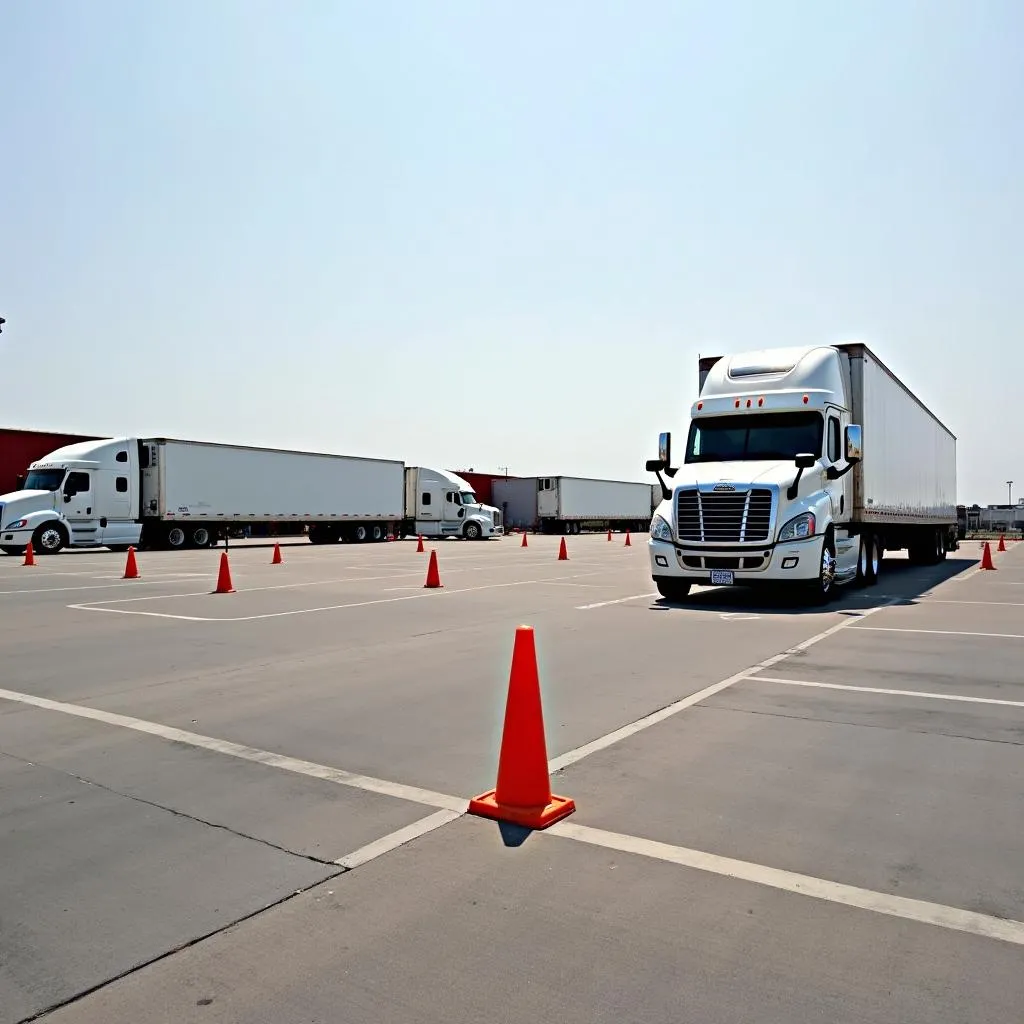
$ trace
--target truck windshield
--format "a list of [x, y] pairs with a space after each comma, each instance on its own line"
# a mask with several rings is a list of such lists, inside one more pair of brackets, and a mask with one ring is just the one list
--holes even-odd
[[461, 494], [461, 503], [464, 505], [475, 505], [479, 503], [475, 495], [472, 491], [463, 491]]
[[29, 471], [23, 489], [26, 490], [55, 491], [59, 489], [65, 477], [65, 471], [61, 469], [42, 469]]
[[821, 456], [824, 424], [822, 416], [814, 412], [764, 413], [710, 417], [693, 421], [690, 426], [685, 463], [767, 460], [793, 460], [798, 454], [809, 453]]

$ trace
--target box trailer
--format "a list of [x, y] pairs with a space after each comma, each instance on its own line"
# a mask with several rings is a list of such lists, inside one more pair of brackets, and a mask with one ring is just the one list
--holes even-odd
[[693, 404], [682, 464], [671, 467], [671, 434], [661, 434], [658, 457], [646, 464], [658, 477], [664, 499], [652, 520], [649, 547], [653, 580], [665, 598], [682, 599], [693, 584], [796, 584], [825, 601], [838, 585], [876, 583], [885, 551], [906, 550], [913, 565], [935, 564], [958, 546], [956, 499], [956, 437], [939, 418], [862, 343], [755, 351], [699, 360], [699, 395]]
[[625, 529], [640, 531], [647, 529], [651, 518], [651, 491], [648, 483], [563, 476], [543, 476], [493, 481], [492, 498], [502, 509], [507, 525], [549, 533], [578, 533], [585, 529]]
[[[54, 553], [66, 547], [201, 549], [259, 524], [304, 529], [313, 544], [376, 541], [408, 533], [476, 539], [501, 533], [500, 513], [476, 502], [470, 487], [454, 475], [419, 467], [406, 468], [402, 461], [159, 438], [110, 438], [64, 446], [31, 464], [23, 489], [0, 496], [0, 551], [20, 554], [30, 541], [40, 554]], [[436, 524], [424, 506], [432, 501], [443, 513]]]

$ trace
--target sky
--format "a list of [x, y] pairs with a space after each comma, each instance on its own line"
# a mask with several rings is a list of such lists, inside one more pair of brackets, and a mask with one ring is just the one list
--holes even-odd
[[959, 501], [1005, 502], [1008, 478], [1024, 496], [1024, 456], [1019, 437], [1024, 311], [1024, 117], [1024, 6], [1015, 0], [700, 3], [672, 2], [334, 2], [44, 0], [3, 6], [0, 97], [0, 425], [108, 435], [170, 436], [391, 458], [435, 467], [644, 480], [661, 429], [683, 434], [697, 389], [697, 354], [863, 339], [958, 436]]

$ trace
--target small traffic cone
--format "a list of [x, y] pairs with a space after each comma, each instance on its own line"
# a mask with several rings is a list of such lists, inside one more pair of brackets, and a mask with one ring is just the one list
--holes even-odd
[[533, 627], [519, 626], [516, 631], [495, 789], [476, 797], [469, 802], [468, 813], [533, 829], [544, 829], [572, 813], [576, 808], [572, 798], [553, 795], [551, 791]]
[[629, 532], [627, 529], [624, 546], [627, 547], [631, 547], [631, 541]]
[[564, 560], [568, 560], [567, 548], [565, 539], [566, 538], [562, 537], [559, 550], [558, 559], [559, 561]]
[[440, 580], [436, 550], [432, 549], [430, 555], [427, 576], [424, 588], [436, 589], [443, 586]]
[[227, 551], [221, 553], [219, 572], [215, 594], [235, 593], [232, 583]]
[[998, 552], [1006, 552], [1005, 536], [1001, 534], [999, 541], [997, 549]]
[[610, 528], [607, 532], [607, 541], [610, 542], [612, 541], [612, 532]]
[[135, 550], [133, 546], [129, 546], [128, 550], [125, 570], [123, 579], [135, 579], [139, 578], [139, 573], [136, 560]]
[[26, 566], [32, 566], [36, 565], [32, 543], [30, 540], [27, 544], [25, 551], [25, 559], [23, 565]]
[[522, 536], [522, 540], [520, 546], [524, 548], [528, 547], [527, 534], [524, 529]]
[[994, 570], [995, 568], [992, 557], [990, 546], [988, 542], [985, 541], [981, 566], [981, 570]]
[[272, 565], [282, 564], [283, 561], [279, 543], [276, 542], [275, 544], [271, 562]]
[[393, 533], [389, 532], [386, 537], [386, 542], [394, 542], [395, 538]]
[[416, 551], [418, 553], [424, 553], [425, 549], [422, 535], [418, 535], [418, 541]]

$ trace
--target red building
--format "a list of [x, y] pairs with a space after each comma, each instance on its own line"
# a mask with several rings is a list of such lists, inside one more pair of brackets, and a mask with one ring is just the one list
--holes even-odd
[[508, 474], [500, 473], [479, 473], [471, 470], [448, 470], [467, 481], [481, 503], [487, 505], [493, 505], [492, 496], [492, 485], [495, 480], [502, 479], [515, 479]]
[[0, 428], [0, 495], [18, 489], [30, 464], [62, 446], [78, 442], [99, 439], [95, 436], [74, 435], [8, 428]]

